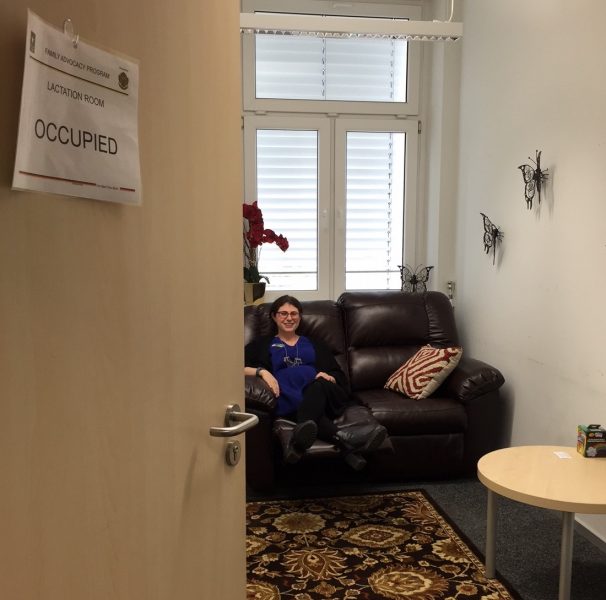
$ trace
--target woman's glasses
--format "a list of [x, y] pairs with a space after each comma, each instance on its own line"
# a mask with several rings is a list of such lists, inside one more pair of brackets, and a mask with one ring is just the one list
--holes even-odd
[[284, 311], [277, 311], [276, 314], [279, 318], [283, 319], [283, 320], [289, 317], [292, 319], [296, 319], [299, 318], [299, 312], [297, 311], [290, 311], [292, 312]]

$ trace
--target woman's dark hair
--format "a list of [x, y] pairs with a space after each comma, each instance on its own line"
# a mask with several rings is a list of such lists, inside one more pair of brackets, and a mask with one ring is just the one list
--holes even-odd
[[270, 315], [275, 316], [281, 307], [286, 304], [290, 304], [296, 307], [300, 315], [304, 314], [303, 313], [303, 308], [301, 302], [296, 298], [292, 296], [288, 295], [283, 295], [275, 300], [272, 304], [270, 308]]

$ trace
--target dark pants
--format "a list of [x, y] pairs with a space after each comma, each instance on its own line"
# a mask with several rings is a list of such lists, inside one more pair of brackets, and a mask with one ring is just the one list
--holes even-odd
[[318, 438], [332, 443], [337, 430], [333, 420], [342, 415], [348, 403], [346, 393], [335, 384], [318, 379], [307, 386], [303, 393], [303, 399], [297, 410], [294, 420], [298, 423], [310, 420], [314, 421], [318, 427]]

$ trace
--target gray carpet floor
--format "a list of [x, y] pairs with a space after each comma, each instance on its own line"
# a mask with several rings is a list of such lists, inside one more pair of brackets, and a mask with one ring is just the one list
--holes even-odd
[[[524, 600], [556, 600], [558, 596], [559, 565], [561, 527], [560, 513], [529, 506], [500, 497], [498, 503], [496, 567], [501, 577], [507, 581]], [[396, 485], [340, 484], [338, 488], [326, 486], [277, 487], [271, 494], [256, 494], [250, 489], [248, 493], [249, 500], [276, 498], [308, 498], [324, 496], [351, 495], [412, 489], [424, 489], [483, 558], [485, 544], [486, 490], [480, 482], [474, 479], [443, 482], [414, 482]], [[571, 600], [606, 600], [606, 553], [600, 543], [594, 543], [577, 531], [574, 538]]]

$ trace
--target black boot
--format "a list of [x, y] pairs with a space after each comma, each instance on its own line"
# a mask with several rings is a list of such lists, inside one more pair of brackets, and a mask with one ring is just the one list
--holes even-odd
[[359, 453], [369, 453], [378, 449], [387, 437], [387, 430], [381, 425], [377, 423], [369, 423], [360, 425], [353, 425], [339, 429], [335, 435], [337, 442], [347, 451]]
[[294, 428], [286, 449], [284, 453], [284, 461], [289, 464], [295, 463], [299, 461], [306, 450], [313, 445], [317, 437], [318, 427], [314, 421], [309, 420], [297, 424]]

